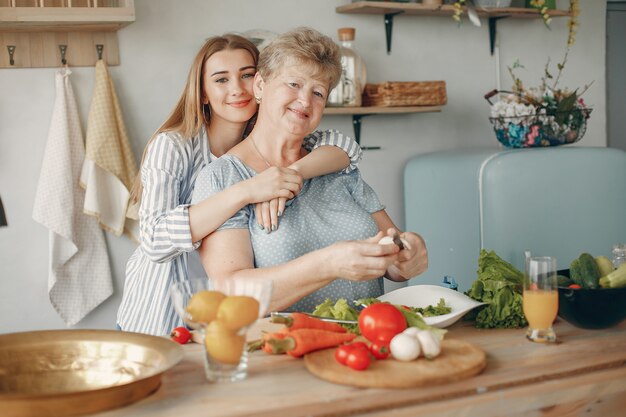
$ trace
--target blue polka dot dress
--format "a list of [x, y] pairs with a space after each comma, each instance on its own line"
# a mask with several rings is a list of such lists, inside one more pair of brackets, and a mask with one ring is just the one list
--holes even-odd
[[[384, 209], [375, 193], [363, 180], [357, 168], [349, 173], [335, 173], [306, 180], [299, 195], [287, 202], [287, 207], [280, 218], [278, 229], [267, 235], [257, 224], [253, 205], [247, 205], [222, 225], [218, 230], [237, 228], [247, 228], [250, 233], [254, 256], [255, 267], [260, 268], [282, 264], [315, 250], [323, 248], [339, 241], [364, 239], [374, 235], [379, 231], [370, 214]], [[236, 157], [227, 154], [205, 167], [199, 174], [195, 184], [192, 202], [193, 205], [236, 183], [255, 176], [256, 172], [247, 166]], [[327, 298], [334, 300], [344, 298], [350, 301], [366, 297], [378, 297], [384, 293], [382, 277], [362, 283], [338, 278], [331, 283], [310, 294], [291, 306], [288, 310], [310, 312]]]

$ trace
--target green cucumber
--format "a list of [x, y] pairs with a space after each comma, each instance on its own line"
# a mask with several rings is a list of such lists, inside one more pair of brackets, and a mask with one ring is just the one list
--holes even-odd
[[596, 262], [593, 256], [588, 253], [583, 253], [578, 258], [582, 282], [582, 286], [585, 288], [598, 288], [599, 280], [601, 276], [600, 271]]

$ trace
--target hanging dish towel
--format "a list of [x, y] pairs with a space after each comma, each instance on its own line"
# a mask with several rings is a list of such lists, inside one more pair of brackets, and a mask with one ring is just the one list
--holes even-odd
[[113, 293], [113, 287], [108, 255], [103, 233], [95, 219], [83, 213], [84, 191], [79, 185], [79, 178], [85, 154], [82, 132], [77, 109], [69, 78], [71, 71], [67, 69], [59, 69], [56, 74], [56, 98], [33, 210], [33, 219], [49, 229], [49, 267], [48, 288], [50, 300], [55, 309], [68, 326], [74, 325]]
[[97, 218], [102, 228], [118, 236], [124, 233], [138, 242], [138, 218], [136, 206], [130, 203], [130, 193], [137, 171], [137, 165], [128, 138], [117, 96], [106, 66], [103, 60], [98, 60], [95, 67], [95, 86], [88, 118], [86, 141], [86, 155], [81, 176], [81, 185], [86, 191], [84, 212]]

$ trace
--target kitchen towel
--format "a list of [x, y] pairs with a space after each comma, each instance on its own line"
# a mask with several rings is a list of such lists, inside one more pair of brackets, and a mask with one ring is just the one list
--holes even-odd
[[95, 67], [95, 85], [88, 118], [86, 140], [86, 156], [81, 176], [81, 185], [86, 191], [84, 212], [97, 218], [102, 228], [118, 236], [125, 232], [132, 240], [138, 241], [138, 215], [136, 206], [130, 203], [130, 191], [137, 172], [137, 165], [128, 138], [116, 92], [104, 61], [98, 60]]
[[75, 100], [69, 77], [72, 72], [64, 67], [56, 72], [56, 97], [33, 210], [33, 219], [49, 229], [49, 261], [48, 290], [51, 303], [61, 317], [68, 326], [74, 325], [113, 293], [113, 287], [108, 255], [103, 233], [95, 219], [83, 213], [84, 191], [78, 184], [85, 153], [82, 132]]

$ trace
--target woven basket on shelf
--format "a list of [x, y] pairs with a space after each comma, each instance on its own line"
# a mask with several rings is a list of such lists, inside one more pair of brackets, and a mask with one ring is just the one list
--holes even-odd
[[363, 97], [363, 106], [376, 106], [387, 107], [400, 106], [441, 105], [446, 104], [447, 101], [445, 81], [425, 81], [421, 82], [386, 82], [379, 84], [367, 84], [364, 90]]

